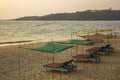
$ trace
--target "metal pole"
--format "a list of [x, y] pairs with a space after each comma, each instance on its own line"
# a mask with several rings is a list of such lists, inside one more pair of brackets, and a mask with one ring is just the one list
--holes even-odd
[[[71, 49], [71, 57], [72, 55], [72, 48]], [[72, 32], [71, 34], [71, 41], [72, 39]], [[70, 45], [72, 46], [72, 44]]]
[[118, 37], [116, 33], [115, 41], [116, 47], [116, 52], [117, 50], [117, 39]]
[[78, 41], [77, 33], [76, 31], [76, 38]]
[[78, 47], [76, 43], [76, 54], [78, 54]]
[[21, 80], [20, 74], [21, 76], [20, 69], [20, 41], [19, 43], [19, 47], [18, 58], [18, 70], [19, 80]]
[[[55, 50], [55, 46], [53, 44], [53, 39], [50, 40], [52, 40], [53, 50]], [[54, 52], [53, 54], [53, 64], [54, 62]]]
[[[55, 46], [53, 44], [53, 39], [50, 40], [52, 40], [53, 50], [55, 50]], [[54, 52], [53, 54], [53, 64], [54, 62]], [[54, 75], [53, 73], [52, 78], [54, 80]]]
[[82, 48], [82, 55], [83, 53], [83, 46]]

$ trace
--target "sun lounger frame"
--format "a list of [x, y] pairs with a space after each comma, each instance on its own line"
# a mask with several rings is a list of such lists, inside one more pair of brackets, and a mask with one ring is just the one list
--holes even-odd
[[73, 58], [72, 56], [73, 60], [78, 62], [79, 61], [93, 61], [94, 64], [95, 62], [95, 64], [100, 62], [100, 57], [95, 55], [91, 55], [87, 57], [77, 57], [73, 56]]
[[[46, 71], [60, 71], [63, 75], [64, 72], [68, 72], [71, 71], [76, 70], [77, 66], [70, 62], [69, 61], [66, 65], [65, 63], [64, 61], [64, 63], [60, 63], [60, 66], [56, 67], [52, 67], [46, 66], [44, 64], [43, 69]], [[49, 65], [49, 64], [48, 63], [48, 65]]]
[[[109, 44], [108, 44], [103, 47], [95, 47], [91, 48], [91, 51], [90, 49], [86, 50], [87, 54], [97, 54], [100, 55], [98, 54], [107, 55], [109, 54], [107, 53], [114, 52], [114, 47], [110, 47], [112, 46]], [[100, 48], [96, 50], [95, 48]], [[93, 49], [94, 49], [94, 50], [93, 51]]]

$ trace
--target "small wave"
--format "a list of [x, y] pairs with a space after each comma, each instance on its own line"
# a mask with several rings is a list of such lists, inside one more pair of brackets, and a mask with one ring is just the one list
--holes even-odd
[[18, 45], [20, 42], [20, 44], [25, 43], [30, 43], [34, 41], [32, 40], [25, 40], [21, 41], [17, 41], [7, 42], [0, 42], [0, 46], [7, 46], [14, 45]]

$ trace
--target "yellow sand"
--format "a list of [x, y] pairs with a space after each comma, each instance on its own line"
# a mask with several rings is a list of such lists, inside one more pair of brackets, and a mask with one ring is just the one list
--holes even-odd
[[[61, 72], [54, 71], [50, 72], [44, 72], [42, 67], [44, 64], [52, 62], [52, 56], [54, 55], [50, 54], [36, 51], [20, 48], [19, 50], [19, 46], [12, 46], [0, 47], [0, 80], [120, 80], [120, 39], [118, 38], [116, 39], [111, 39], [110, 42], [115, 49], [115, 53], [111, 53], [107, 56], [101, 56], [101, 62], [98, 64], [94, 64], [90, 62], [84, 63], [85, 62], [79, 63], [75, 63], [78, 67], [76, 71], [68, 72], [70, 73], [64, 73], [62, 76]], [[107, 44], [106, 41], [107, 41], [106, 39], [104, 43], [100, 43], [92, 46], [79, 45], [78, 48], [77, 52], [76, 49], [76, 47], [67, 50], [57, 54], [55, 54], [55, 61], [58, 62], [63, 62], [71, 59], [71, 56], [78, 54], [85, 54], [85, 50], [94, 46], [99, 46]], [[37, 43], [31, 44], [21, 45], [21, 47], [28, 48], [33, 48], [44, 45], [46, 43], [44, 43], [40, 42], [42, 43]]]

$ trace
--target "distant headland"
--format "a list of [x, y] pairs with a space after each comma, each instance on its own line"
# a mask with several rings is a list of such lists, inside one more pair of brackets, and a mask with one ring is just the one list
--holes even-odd
[[51, 14], [43, 16], [27, 16], [15, 19], [16, 20], [120, 20], [120, 10], [113, 10], [110, 8], [111, 9], [99, 10], [88, 10], [79, 12], [79, 11], [72, 13], [61, 13]]

